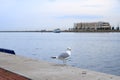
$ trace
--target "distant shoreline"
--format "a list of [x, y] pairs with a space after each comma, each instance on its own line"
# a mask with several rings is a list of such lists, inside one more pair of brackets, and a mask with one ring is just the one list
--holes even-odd
[[[120, 30], [108, 30], [104, 31], [60, 31], [63, 32], [76, 32], [74, 33], [86, 32], [97, 33], [98, 32], [102, 33], [107, 32], [120, 32]], [[52, 31], [0, 31], [1, 32], [42, 32], [40, 33], [47, 32], [51, 32], [55, 33]]]

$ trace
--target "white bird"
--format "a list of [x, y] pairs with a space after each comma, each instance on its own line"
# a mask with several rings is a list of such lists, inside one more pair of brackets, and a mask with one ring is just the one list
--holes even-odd
[[71, 48], [67, 48], [66, 52], [62, 53], [58, 56], [50, 57], [54, 59], [59, 59], [63, 61], [63, 64], [66, 64], [66, 60], [69, 59], [67, 58], [71, 56]]

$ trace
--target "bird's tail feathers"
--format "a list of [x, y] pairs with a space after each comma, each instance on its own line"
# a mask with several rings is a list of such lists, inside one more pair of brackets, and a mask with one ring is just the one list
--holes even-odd
[[52, 56], [51, 58], [53, 59], [57, 59], [57, 56]]

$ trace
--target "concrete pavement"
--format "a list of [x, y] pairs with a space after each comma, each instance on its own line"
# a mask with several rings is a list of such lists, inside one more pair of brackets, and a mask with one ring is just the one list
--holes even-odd
[[57, 64], [44, 61], [36, 60], [28, 58], [21, 56], [8, 54], [2, 53], [0, 53], [0, 67], [8, 70], [13, 72], [24, 76], [29, 78], [33, 80], [120, 80], [120, 76], [111, 75], [103, 73], [87, 70], [78, 68], [65, 65]]

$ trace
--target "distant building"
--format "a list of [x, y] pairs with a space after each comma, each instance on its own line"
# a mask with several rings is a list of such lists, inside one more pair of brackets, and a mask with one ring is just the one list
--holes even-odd
[[80, 22], [82, 23], [74, 23], [74, 31], [91, 31], [104, 30], [111, 30], [111, 26], [110, 26], [109, 22], [94, 22], [86, 23]]

